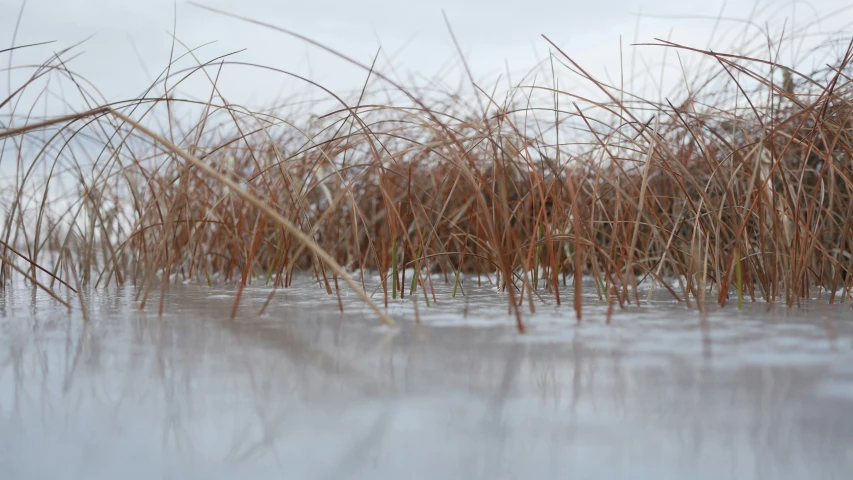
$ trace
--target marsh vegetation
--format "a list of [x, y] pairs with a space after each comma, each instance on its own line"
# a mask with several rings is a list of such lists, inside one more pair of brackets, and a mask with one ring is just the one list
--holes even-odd
[[[711, 302], [738, 308], [745, 302], [780, 302], [792, 306], [816, 297], [831, 304], [849, 299], [853, 290], [853, 140], [852, 42], [844, 34], [815, 33], [815, 21], [775, 30], [745, 21], [737, 44], [711, 49], [658, 40], [629, 48], [663, 50], [681, 66], [678, 89], [642, 95], [627, 89], [623, 67], [615, 81], [594, 77], [549, 39], [552, 56], [523, 78], [481, 84], [460, 60], [466, 81], [455, 90], [439, 79], [410, 85], [303, 36], [306, 42], [363, 69], [356, 92], [342, 96], [305, 77], [300, 79], [323, 99], [305, 103], [297, 97], [262, 110], [231, 104], [216, 85], [228, 68], [275, 69], [243, 63], [229, 55], [206, 58], [177, 40], [168, 65], [145, 93], [125, 101], [106, 103], [95, 87], [68, 67], [77, 47], [57, 51], [38, 66], [13, 65], [30, 76], [2, 98], [1, 167], [12, 175], [3, 185], [0, 236], [0, 286], [30, 281], [71, 308], [86, 307], [75, 291], [133, 284], [141, 306], [170, 283], [235, 284], [235, 314], [244, 285], [256, 283], [287, 289], [297, 271], [311, 271], [321, 296], [352, 288], [387, 324], [392, 322], [383, 305], [415, 294], [425, 306], [435, 302], [435, 281], [452, 284], [452, 298], [466, 295], [466, 281], [490, 282], [503, 292], [521, 331], [524, 311], [535, 311], [541, 295], [572, 305], [579, 320], [583, 313], [582, 277], [592, 278], [598, 298], [615, 309], [648, 300], [637, 286], [643, 282], [692, 308], [704, 309]], [[60, 116], [39, 117], [39, 106], [59, 93], [58, 84], [84, 106]], [[800, 63], [784, 64], [780, 52], [817, 36], [814, 46], [796, 51]], [[563, 75], [586, 83], [594, 97], [560, 87]], [[205, 79], [208, 90], [182, 96], [180, 86], [189, 79]], [[366, 288], [365, 272], [379, 272], [377, 287]], [[249, 19], [237, 18], [293, 36], [299, 34]], [[11, 56], [16, 50], [41, 46], [6, 47], [0, 55]]]

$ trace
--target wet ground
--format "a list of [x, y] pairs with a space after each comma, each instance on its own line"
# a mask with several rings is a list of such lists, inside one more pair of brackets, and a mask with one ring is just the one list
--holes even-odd
[[666, 299], [616, 312], [607, 326], [605, 305], [596, 303], [593, 290], [587, 293], [584, 322], [577, 323], [568, 298], [560, 308], [546, 295], [535, 315], [525, 314], [529, 332], [520, 336], [500, 294], [469, 280], [464, 299], [451, 300], [448, 286], [436, 284], [437, 303], [427, 309], [421, 297], [416, 310], [409, 298], [390, 306], [399, 328], [380, 327], [352, 294], [342, 296], [346, 314], [337, 312], [337, 300], [306, 282], [275, 294], [266, 313], [256, 316], [270, 290], [248, 288], [236, 321], [229, 320], [233, 290], [174, 285], [168, 289], [163, 317], [158, 317], [156, 298], [140, 312], [130, 288], [88, 295], [89, 322], [26, 288], [13, 288], [0, 292], [0, 475], [3, 479], [230, 479], [447, 478], [451, 479], [558, 478], [752, 478], [785, 479], [849, 478], [853, 465], [853, 315], [849, 304], [829, 307], [823, 299], [795, 309], [761, 303], [710, 311], [706, 318]]

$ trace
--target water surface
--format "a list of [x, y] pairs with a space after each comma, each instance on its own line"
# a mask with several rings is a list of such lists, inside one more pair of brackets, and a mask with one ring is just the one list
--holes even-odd
[[131, 288], [88, 294], [89, 323], [76, 311], [70, 314], [47, 297], [21, 287], [0, 291], [0, 469], [8, 479], [72, 478], [87, 479], [445, 478], [458, 479], [548, 478], [797, 478], [844, 478], [853, 468], [853, 318], [849, 305], [828, 306], [818, 300], [796, 309], [762, 303], [710, 311], [705, 317], [661, 297], [650, 305], [617, 311], [607, 325], [606, 306], [587, 291], [584, 321], [577, 323], [568, 298], [561, 307], [545, 294], [534, 315], [525, 310], [528, 333], [519, 336], [501, 294], [469, 280], [465, 298], [450, 299], [450, 289], [436, 279], [437, 302], [430, 307], [404, 299], [388, 307], [400, 324], [395, 330], [380, 326], [353, 294], [343, 294], [344, 315], [337, 311], [338, 301], [304, 280], [290, 290], [276, 292], [263, 316], [256, 315], [271, 290], [261, 286], [246, 289], [237, 320], [229, 320], [233, 289], [170, 285], [160, 318], [156, 297], [140, 312]]

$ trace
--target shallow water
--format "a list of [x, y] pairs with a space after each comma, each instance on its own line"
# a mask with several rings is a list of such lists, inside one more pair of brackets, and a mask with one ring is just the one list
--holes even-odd
[[850, 305], [828, 306], [818, 300], [798, 309], [760, 303], [708, 312], [707, 318], [665, 299], [614, 313], [610, 326], [605, 321], [607, 307], [587, 292], [584, 321], [577, 323], [568, 298], [560, 308], [547, 295], [534, 316], [526, 312], [528, 333], [519, 336], [501, 295], [470, 280], [464, 299], [450, 300], [449, 287], [436, 283], [437, 305], [414, 307], [409, 298], [390, 307], [400, 326], [394, 330], [380, 326], [350, 293], [342, 297], [346, 314], [337, 312], [337, 299], [306, 283], [275, 295], [266, 314], [256, 315], [270, 290], [248, 288], [236, 321], [230, 321], [232, 289], [170, 286], [162, 318], [158, 318], [156, 299], [139, 312], [130, 289], [88, 295], [89, 323], [29, 289], [13, 288], [0, 293], [0, 471], [4, 479], [69, 478], [89, 479], [364, 478], [658, 478], [846, 478], [853, 466], [853, 326]]

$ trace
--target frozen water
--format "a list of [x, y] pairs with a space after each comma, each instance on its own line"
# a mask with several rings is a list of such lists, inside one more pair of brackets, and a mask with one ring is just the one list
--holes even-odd
[[436, 302], [397, 300], [388, 307], [400, 325], [395, 330], [381, 326], [350, 292], [341, 292], [345, 313], [338, 312], [338, 300], [302, 279], [295, 288], [276, 292], [263, 316], [256, 315], [271, 290], [260, 287], [246, 288], [237, 319], [229, 320], [233, 289], [169, 286], [161, 318], [156, 297], [140, 312], [131, 288], [86, 295], [89, 322], [30, 289], [8, 288], [0, 294], [0, 470], [4, 479], [78, 478], [83, 479], [451, 478], [462, 479], [545, 478], [792, 478], [846, 478], [853, 466], [853, 316], [849, 305], [828, 306], [822, 299], [796, 309], [761, 303], [710, 309], [705, 316], [662, 298], [648, 306], [617, 309], [607, 325], [605, 303], [585, 294], [584, 321], [577, 323], [568, 297], [559, 308], [548, 294], [532, 316], [525, 305], [526, 335], [517, 334], [503, 294], [469, 280], [464, 298], [450, 299], [450, 287], [436, 280]]

